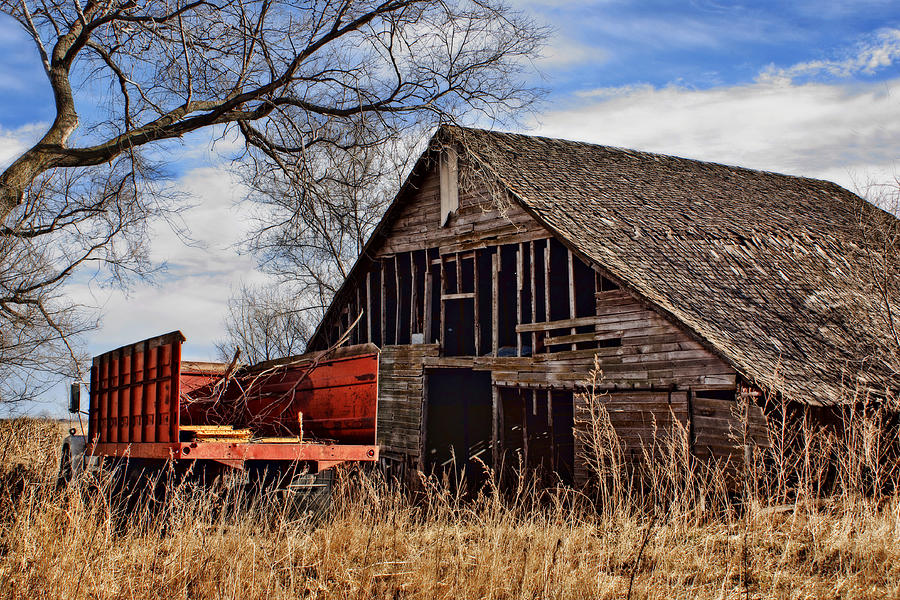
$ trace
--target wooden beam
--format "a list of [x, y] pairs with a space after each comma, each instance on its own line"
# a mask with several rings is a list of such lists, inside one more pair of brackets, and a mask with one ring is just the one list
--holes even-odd
[[544, 256], [544, 283], [545, 305], [545, 321], [549, 322], [551, 317], [551, 309], [550, 300], [551, 296], [550, 291], [550, 263], [551, 239], [547, 238]]
[[380, 281], [381, 285], [380, 320], [380, 330], [381, 332], [380, 339], [382, 347], [387, 345], [385, 337], [386, 333], [386, 300], [385, 261], [381, 260], [380, 262], [381, 274]]
[[[537, 322], [536, 309], [536, 277], [535, 254], [535, 245], [534, 241], [529, 241], [529, 268], [531, 300], [531, 323]], [[531, 355], [533, 356], [536, 351], [537, 333], [532, 331], [531, 340]]]
[[480, 304], [479, 291], [479, 275], [478, 252], [473, 252], [473, 275], [474, 279], [473, 283], [474, 311], [474, 341], [475, 349], [474, 353], [476, 356], [480, 355], [481, 347], [481, 336], [480, 313], [479, 302]]
[[686, 394], [686, 403], [688, 424], [689, 446], [689, 455], [693, 458], [695, 455], [695, 444], [696, 438], [694, 426], [694, 419], [695, 415], [694, 406], [694, 390], [689, 388]]
[[[428, 375], [424, 371], [421, 378], [423, 384], [422, 389], [420, 411], [420, 424], [418, 450], [418, 469], [424, 473], [426, 466], [426, 459], [427, 429], [428, 407]], [[431, 276], [430, 271], [426, 275]]]
[[445, 227], [448, 223], [449, 216], [453, 213], [457, 212], [459, 205], [458, 180], [458, 161], [456, 148], [452, 146], [448, 146], [440, 153], [439, 164], [439, 183], [440, 205], [441, 214], [440, 221], [440, 226]]
[[[575, 291], [574, 268], [574, 257], [571, 249], [568, 249], [568, 285], [569, 307], [569, 315], [570, 319], [576, 318], [576, 304]], [[576, 343], [572, 343], [571, 350], [577, 350], [577, 346]], [[575, 335], [576, 331], [575, 327], [571, 327], [571, 335]]]
[[574, 345], [581, 342], [590, 342], [596, 340], [596, 335], [593, 331], [588, 333], [578, 334], [574, 334], [552, 337], [547, 337], [544, 342], [545, 346], [552, 346], [566, 344]]
[[422, 359], [423, 366], [427, 368], [465, 368], [472, 369], [475, 365], [475, 357], [462, 357], [456, 356], [452, 357], [438, 356], [427, 356]]
[[601, 341], [619, 338], [622, 338], [624, 334], [624, 330], [618, 330], [616, 331], [612, 331], [600, 332], [594, 333], [593, 339], [596, 341]]
[[[445, 304], [442, 300], [440, 306], [440, 312], [439, 335], [441, 351], [443, 352], [445, 348], [445, 313], [446, 315]], [[444, 255], [441, 255], [440, 275], [441, 279], [441, 295], [442, 299], [447, 292], [446, 264]]]
[[423, 309], [424, 343], [429, 344], [433, 343], [432, 332], [432, 312], [433, 276], [433, 271], [429, 268], [425, 274], [425, 284], [423, 304]]
[[339, 332], [339, 336], [343, 336], [348, 330], [351, 322], [350, 319], [350, 314], [352, 311], [352, 303], [348, 302], [347, 303], [341, 313], [340, 322]]
[[[475, 250], [461, 251], [442, 248], [441, 250], [445, 252], [446, 262], [452, 262], [455, 260], [457, 255], [464, 259], [470, 258], [474, 256]], [[434, 265], [441, 264], [442, 260], [441, 258], [430, 259], [430, 264]]]
[[373, 343], [374, 339], [372, 333], [372, 273], [370, 269], [366, 275], [366, 295], [367, 307], [366, 322], [368, 342]]
[[546, 331], [556, 329], [564, 329], [574, 327], [593, 325], [597, 324], [601, 317], [597, 316], [588, 316], [572, 319], [568, 319], [527, 324], [523, 324], [516, 327], [517, 331], [522, 333], [540, 331]]
[[491, 436], [492, 446], [492, 466], [496, 473], [500, 468], [500, 397], [499, 388], [492, 385], [492, 432]]
[[[356, 281], [355, 286], [356, 295], [355, 314], [359, 316], [359, 311], [362, 310], [361, 293], [359, 284]], [[358, 322], [356, 327], [355, 327], [353, 335], [354, 343], [357, 344], [361, 343], [361, 328]]]
[[552, 390], [548, 389], [546, 392], [547, 416], [547, 423], [550, 428], [551, 437], [551, 441], [555, 439], [553, 435], [553, 411], [552, 394]]
[[414, 252], [409, 252], [410, 272], [410, 343], [412, 343], [412, 336], [414, 332], [419, 333], [417, 314], [418, 314], [417, 305], [418, 305], [417, 288], [417, 266], [414, 257]]
[[[523, 245], [521, 242], [516, 248], [516, 326], [522, 323], [523, 315], [522, 297], [523, 283]], [[522, 356], [522, 342], [521, 335], [516, 331], [516, 344], [517, 352], [516, 356]]]
[[456, 262], [456, 292], [458, 293], [462, 292], [463, 288], [462, 275], [462, 260], [461, 256], [457, 253]]
[[456, 293], [444, 294], [440, 297], [442, 301], [452, 300], [467, 299], [471, 299], [475, 298], [475, 294], [472, 292], [467, 292], [465, 293]]
[[499, 304], [498, 300], [499, 290], [499, 275], [500, 263], [499, 259], [500, 249], [498, 246], [496, 251], [491, 254], [492, 263], [492, 356], [498, 356], [499, 346]]
[[399, 267], [399, 255], [394, 254], [395, 286], [395, 329], [394, 344], [400, 344], [401, 322], [401, 309], [402, 305], [401, 298], [401, 291]]

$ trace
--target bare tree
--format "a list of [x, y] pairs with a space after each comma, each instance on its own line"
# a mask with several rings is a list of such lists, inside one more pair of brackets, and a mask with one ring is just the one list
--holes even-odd
[[[868, 185], [860, 194], [879, 209], [864, 206], [859, 212], [860, 243], [854, 245], [853, 250], [860, 254], [860, 272], [855, 274], [861, 286], [860, 295], [869, 301], [853, 310], [857, 322], [855, 326], [877, 334], [873, 336], [874, 343], [868, 349], [867, 364], [859, 366], [863, 372], [870, 368], [892, 374], [894, 387], [900, 379], [900, 218], [900, 181]], [[900, 401], [900, 397], [895, 397], [894, 401]], [[895, 386], [893, 393], [898, 393]]]
[[20, 205], [15, 208], [0, 227], [0, 404], [37, 397], [53, 382], [53, 374], [76, 378], [82, 374], [82, 357], [78, 350], [78, 335], [96, 327], [96, 314], [68, 297], [64, 286], [76, 276], [83, 282], [125, 285], [135, 277], [147, 277], [157, 269], [147, 258], [147, 226], [150, 218], [171, 216], [172, 212], [168, 202], [174, 198], [163, 186], [155, 185], [153, 195], [142, 189], [150, 180], [141, 181], [133, 174], [142, 167], [134, 153], [103, 168], [60, 170], [41, 178], [39, 184], [31, 187]]
[[[55, 168], [103, 165], [132, 149], [151, 142], [176, 138], [210, 125], [237, 125], [257, 158], [275, 162], [301, 155], [300, 165], [315, 173], [316, 148], [332, 146], [350, 152], [358, 145], [418, 121], [422, 113], [457, 115], [473, 110], [492, 115], [525, 107], [535, 94], [519, 82], [524, 62], [536, 53], [544, 32], [519, 14], [492, 0], [410, 0], [313, 2], [300, 4], [274, 0], [160, 0], [146, 3], [133, 0], [46, 1], [3, 0], [0, 9], [18, 20], [35, 42], [54, 95], [57, 115], [43, 138], [0, 174], [0, 219], [5, 218], [41, 174]], [[86, 115], [77, 112], [75, 90], [86, 82], [111, 84], [104, 101]], [[83, 143], [73, 144], [73, 134], [84, 116], [91, 121]], [[359, 122], [367, 122], [368, 139], [359, 136]]]
[[257, 229], [248, 240], [247, 247], [260, 259], [262, 267], [282, 281], [289, 283], [296, 294], [295, 300], [318, 309], [318, 315], [322, 317], [332, 297], [346, 277], [407, 171], [421, 141], [421, 137], [413, 142], [410, 138], [400, 138], [360, 149], [350, 158], [340, 151], [326, 151], [322, 153], [322, 175], [314, 181], [299, 182], [278, 172], [251, 178], [251, 198], [257, 205]]
[[[387, 0], [296, 3], [278, 0], [31, 0], [0, 0], [0, 9], [17, 20], [34, 41], [54, 97], [56, 116], [40, 140], [0, 173], [0, 223], [5, 262], [35, 266], [7, 271], [0, 301], [2, 343], [11, 338], [7, 331], [27, 331], [33, 345], [56, 357], [65, 348], [68, 365], [75, 363], [68, 336], [91, 325], [61, 293], [64, 281], [95, 265], [94, 273], [114, 283], [152, 271], [145, 252], [147, 221], [176, 209], [167, 196], [147, 193], [160, 178], [152, 146], [210, 126], [221, 136], [232, 130], [243, 136], [245, 150], [236, 157], [256, 193], [281, 192], [268, 206], [296, 212], [265, 222], [260, 249], [274, 248], [282, 232], [340, 229], [330, 256], [350, 257], [365, 236], [346, 221], [348, 190], [360, 190], [372, 180], [373, 164], [413, 129], [466, 116], [494, 119], [528, 108], [540, 92], [522, 81], [547, 32], [497, 0]], [[366, 202], [357, 223], [364, 231], [380, 205]], [[271, 252], [263, 258], [284, 270], [286, 253]], [[10, 343], [0, 353], [5, 366], [16, 348], [26, 347]], [[322, 295], [334, 284], [329, 275], [321, 277]], [[311, 263], [294, 261], [298, 268]]]
[[251, 185], [250, 198], [257, 204], [257, 228], [247, 241], [246, 248], [257, 255], [263, 268], [276, 276], [278, 282], [269, 287], [242, 286], [231, 298], [225, 321], [227, 339], [217, 345], [224, 360], [238, 347], [253, 361], [270, 359], [273, 351], [296, 353], [304, 348], [335, 293], [346, 277], [378, 221], [406, 168], [405, 162], [414, 155], [409, 144], [385, 144], [362, 148], [349, 160], [342, 160], [341, 153], [330, 153], [331, 163], [320, 180], [302, 185], [279, 171], [249, 178]]
[[240, 350], [243, 361], [253, 364], [258, 362], [300, 354], [305, 350], [306, 344], [318, 321], [319, 313], [314, 307], [298, 305], [295, 294], [286, 286], [273, 285], [265, 286], [245, 286], [229, 300], [224, 326], [226, 338], [216, 343], [221, 360], [228, 361], [234, 357], [236, 350]]

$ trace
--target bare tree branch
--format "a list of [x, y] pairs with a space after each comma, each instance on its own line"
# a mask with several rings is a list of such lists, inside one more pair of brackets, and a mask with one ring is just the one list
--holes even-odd
[[245, 142], [234, 163], [246, 181], [258, 211], [258, 233], [247, 246], [315, 311], [323, 308], [360, 251], [410, 157], [411, 139], [444, 120], [518, 118], [540, 95], [525, 73], [548, 32], [498, 0], [347, 0], [306, 3], [269, 0], [0, 0], [0, 10], [16, 19], [36, 44], [55, 103], [55, 117], [40, 139], [0, 173], [0, 400], [15, 396], [8, 370], [72, 373], [80, 368], [71, 338], [96, 324], [85, 309], [66, 297], [65, 284], [81, 274], [119, 286], [155, 271], [147, 256], [149, 221], [172, 216], [179, 206], [165, 190], [158, 171], [139, 150], [216, 125], [220, 136], [233, 132]]
[[305, 350], [307, 340], [316, 326], [319, 315], [315, 308], [297, 307], [297, 300], [293, 291], [286, 287], [274, 286], [244, 286], [229, 300], [224, 329], [226, 338], [216, 344], [220, 358], [227, 361], [238, 349], [249, 363], [254, 363], [301, 354]]
[[[493, 106], [517, 110], [535, 99], [535, 91], [517, 82], [524, 60], [536, 54], [545, 32], [500, 4], [398, 0], [315, 5], [304, 8], [274, 1], [170, 2], [73, 2], [74, 11], [66, 10], [67, 4], [43, 6], [36, 12], [23, 0], [0, 2], [0, 8], [19, 20], [42, 50], [42, 36], [57, 36], [50, 55], [41, 51], [58, 114], [43, 138], [0, 174], [0, 221], [6, 217], [40, 173], [56, 168], [100, 165], [137, 146], [178, 137], [207, 126], [268, 119], [275, 107], [290, 107], [293, 118], [319, 123], [362, 115], [414, 115], [420, 112], [451, 116], [470, 110], [493, 113]], [[111, 112], [109, 123], [118, 123], [118, 113], [125, 117], [119, 134], [78, 147], [68, 143], [80, 120], [72, 90], [72, 78], [97, 66], [105, 68], [121, 90], [123, 110]], [[129, 91], [130, 87], [143, 90], [137, 107]], [[392, 86], [383, 85], [383, 71], [391, 72]], [[90, 48], [101, 61], [98, 66], [83, 49]], [[295, 39], [307, 39], [305, 46], [294, 48]], [[406, 125], [401, 119], [390, 122], [394, 127]], [[291, 148], [275, 139], [273, 147]], [[184, 67], [173, 64], [176, 55]]]

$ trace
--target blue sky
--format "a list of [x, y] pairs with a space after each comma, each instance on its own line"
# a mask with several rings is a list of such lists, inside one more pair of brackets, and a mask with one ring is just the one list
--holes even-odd
[[560, 40], [582, 50], [583, 59], [555, 73], [554, 91], [564, 94], [585, 87], [621, 86], [642, 82], [660, 86], [676, 82], [698, 88], [727, 85], [753, 80], [764, 66], [771, 64], [783, 66], [815, 60], [838, 60], [855, 52], [854, 46], [862, 44], [881, 29], [896, 27], [900, 22], [896, 3], [876, 1], [870, 2], [663, 2], [655, 1], [633, 2], [613, 1], [590, 3], [523, 4], [523, 8], [532, 11], [556, 26]]
[[[863, 193], [867, 184], [891, 181], [900, 170], [900, 6], [881, 0], [850, 2], [601, 1], [592, 3], [556, 1], [514, 0], [514, 5], [555, 28], [555, 34], [538, 65], [550, 94], [535, 116], [524, 119], [522, 131], [667, 153], [757, 168], [830, 179]], [[103, 328], [87, 338], [93, 353], [177, 328], [186, 333], [185, 357], [211, 359], [229, 294], [242, 282], [263, 282], [251, 257], [238, 255], [234, 246], [247, 231], [248, 211], [237, 204], [242, 192], [221, 164], [228, 142], [213, 150], [210, 134], [196, 134], [168, 148], [179, 187], [191, 195], [196, 205], [185, 217], [199, 245], [185, 247], [165, 225], [157, 226], [153, 258], [168, 262], [170, 270], [153, 285], [139, 285], [127, 295], [96, 289], [85, 283], [72, 286], [72, 295], [104, 311]], [[35, 51], [14, 22], [0, 15], [0, 166], [7, 164], [33, 140], [52, 117], [52, 100]]]

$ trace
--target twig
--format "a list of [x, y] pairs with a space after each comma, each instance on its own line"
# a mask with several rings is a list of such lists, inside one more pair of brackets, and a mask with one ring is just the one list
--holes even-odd
[[644, 533], [641, 545], [631, 570], [626, 600], [631, 600], [633, 585], [636, 575], [639, 564], [640, 565], [643, 553], [650, 537], [650, 535], [656, 522], [656, 515], [655, 511]]

